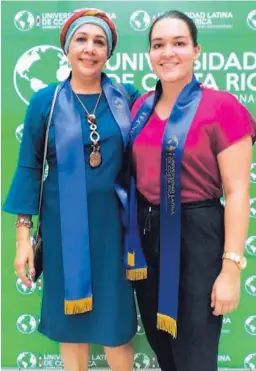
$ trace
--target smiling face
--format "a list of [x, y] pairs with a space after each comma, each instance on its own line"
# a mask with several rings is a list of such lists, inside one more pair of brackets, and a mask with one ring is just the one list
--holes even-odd
[[149, 55], [153, 70], [161, 82], [182, 82], [187, 83], [192, 79], [194, 61], [198, 58], [200, 51], [200, 46], [194, 46], [191, 34], [188, 26], [185, 21], [178, 19], [168, 17], [170, 18], [164, 18], [156, 22], [152, 29]]
[[90, 24], [85, 24], [80, 27], [76, 31], [73, 36], [70, 43], [68, 52], [67, 54], [68, 60], [72, 67], [72, 75], [79, 78], [79, 76], [84, 77], [99, 77], [102, 71], [107, 60], [108, 54], [108, 48], [107, 39], [105, 33], [102, 28], [96, 25]]

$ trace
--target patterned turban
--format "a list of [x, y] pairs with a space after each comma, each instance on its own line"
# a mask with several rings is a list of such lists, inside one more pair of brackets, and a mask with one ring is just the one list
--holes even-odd
[[60, 40], [61, 46], [66, 55], [68, 53], [69, 45], [72, 37], [78, 28], [84, 24], [93, 24], [97, 25], [103, 29], [105, 33], [107, 38], [108, 48], [108, 58], [112, 55], [117, 43], [117, 33], [116, 28], [114, 24], [105, 12], [97, 9], [84, 9], [76, 12], [68, 18], [64, 24], [60, 34]]

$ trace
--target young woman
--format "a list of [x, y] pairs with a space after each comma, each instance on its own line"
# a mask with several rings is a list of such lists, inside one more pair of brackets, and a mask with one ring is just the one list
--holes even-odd
[[[235, 309], [238, 305], [240, 290], [240, 273], [246, 263], [243, 253], [249, 218], [249, 189], [252, 148], [252, 137], [255, 133], [255, 123], [245, 108], [230, 93], [202, 88], [192, 73], [194, 62], [201, 52], [197, 40], [197, 30], [193, 21], [180, 11], [170, 11], [156, 19], [151, 28], [149, 35], [150, 48], [149, 55], [153, 70], [159, 79], [154, 92], [147, 93], [138, 99], [132, 109], [133, 120], [130, 145], [133, 166], [130, 187], [130, 232], [127, 247], [128, 278], [134, 280], [139, 307], [147, 338], [158, 359], [162, 371], [217, 371], [218, 346], [222, 321], [222, 315]], [[225, 210], [219, 201], [224, 190], [226, 201]]]
[[[47, 154], [49, 173], [44, 185], [41, 216], [42, 220], [44, 290], [39, 331], [50, 339], [59, 342], [65, 370], [70, 371], [88, 371], [88, 355], [89, 343], [104, 345], [108, 363], [112, 371], [131, 371], [133, 367], [133, 352], [130, 342], [136, 331], [136, 314], [132, 288], [125, 276], [125, 269], [122, 258], [123, 253], [120, 197], [122, 193], [117, 179], [122, 168], [123, 154], [126, 147], [130, 125], [130, 113], [126, 98], [118, 88], [102, 71], [107, 60], [112, 54], [116, 46], [117, 36], [114, 24], [103, 11], [87, 9], [75, 13], [66, 22], [61, 32], [61, 44], [72, 68], [71, 76], [60, 86], [50, 127]], [[15, 267], [17, 274], [28, 287], [32, 283], [26, 276], [26, 265], [32, 277], [35, 273], [33, 263], [33, 253], [30, 243], [31, 216], [38, 213], [38, 203], [44, 148], [44, 139], [47, 120], [52, 102], [55, 85], [50, 86], [37, 92], [30, 102], [26, 116], [18, 166], [5, 205], [5, 211], [17, 214], [17, 251], [15, 261]], [[132, 102], [139, 96], [138, 92], [131, 86], [125, 85]]]

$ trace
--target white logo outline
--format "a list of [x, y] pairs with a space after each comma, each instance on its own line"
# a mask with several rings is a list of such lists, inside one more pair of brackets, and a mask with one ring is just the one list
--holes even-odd
[[[247, 24], [252, 30], [256, 31], [256, 9], [253, 10], [248, 14], [247, 19]], [[254, 18], [255, 16], [255, 20], [251, 18]], [[253, 21], [253, 25], [252, 23]], [[254, 23], [255, 21], [255, 25]]]
[[[255, 297], [256, 295], [256, 279], [256, 275], [254, 275], [249, 277], [248, 277], [246, 281], [245, 282], [245, 289], [247, 293], [251, 296]], [[252, 285], [252, 282], [255, 283], [255, 284]]]
[[[247, 355], [244, 361], [244, 367], [247, 369], [252, 370], [256, 369], [256, 353], [252, 353]], [[255, 363], [251, 363], [252, 358], [254, 360], [255, 358]], [[248, 365], [250, 367], [247, 367], [247, 363]]]
[[252, 323], [255, 319], [255, 324], [256, 324], [256, 319], [256, 315], [252, 315], [250, 316], [246, 319], [244, 326], [245, 326], [245, 328], [246, 332], [251, 335], [254, 336], [256, 336], [256, 326], [253, 325], [251, 325], [251, 321]]
[[[29, 104], [29, 99], [27, 100], [21, 93], [19, 88], [17, 84], [17, 78], [18, 74], [22, 79], [27, 80], [30, 85], [31, 91], [35, 93], [39, 90], [48, 86], [48, 85], [36, 77], [30, 78], [27, 75], [31, 66], [37, 61], [40, 60], [40, 55], [39, 57], [38, 52], [43, 54], [49, 49], [55, 51], [57, 56], [59, 59], [59, 68], [56, 72], [56, 79], [60, 82], [64, 81], [68, 76], [70, 72], [70, 68], [68, 65], [67, 58], [60, 47], [57, 47], [53, 45], [43, 44], [41, 45], [37, 45], [27, 50], [18, 58], [14, 69], [13, 76], [13, 82], [15, 90], [20, 99], [27, 105]], [[32, 61], [29, 60], [31, 57]], [[41, 84], [39, 88], [39, 83]]]
[[[25, 335], [29, 335], [35, 332], [37, 326], [37, 322], [35, 317], [30, 314], [26, 313], [20, 315], [17, 320], [16, 323], [16, 327], [19, 332]], [[23, 324], [20, 322], [22, 321], [29, 317], [30, 320], [31, 330], [26, 330], [22, 328]], [[31, 325], [31, 320], [34, 323], [32, 324]]]
[[[146, 11], [139, 9], [138, 9], [131, 14], [130, 19], [130, 24], [131, 28], [135, 31], [143, 32], [143, 31], [147, 30], [150, 25], [151, 21], [151, 19], [150, 15]], [[144, 26], [141, 28], [139, 28], [136, 23], [136, 19], [135, 18], [140, 14], [141, 14], [145, 17], [143, 18]]]
[[[17, 13], [14, 18], [14, 24], [17, 29], [18, 30], [23, 32], [27, 32], [31, 30], [35, 25], [35, 19], [34, 15], [30, 12], [26, 10], [22, 10]], [[28, 18], [32, 22], [27, 26], [29, 27], [24, 28], [20, 27], [17, 23], [19, 16], [21, 17], [23, 14], [27, 14]]]
[[[31, 368], [33, 369], [36, 368], [37, 364], [37, 359], [34, 353], [26, 351], [19, 353], [17, 357], [16, 363], [18, 367], [22, 369]], [[20, 362], [23, 362], [23, 358], [27, 356], [25, 355], [30, 355], [30, 358], [31, 364], [26, 364]], [[32, 358], [32, 362], [31, 360]]]
[[[247, 238], [245, 246], [246, 246], [246, 251], [248, 254], [252, 256], [256, 256], [256, 240], [256, 236], [252, 235], [254, 236], [251, 236]], [[253, 246], [254, 247], [252, 248], [250, 244], [253, 242], [255, 241], [255, 247]], [[251, 251], [249, 250], [249, 248], [252, 249], [253, 250]], [[254, 249], [253, 251], [254, 248], [255, 249], [255, 251], [254, 253]]]

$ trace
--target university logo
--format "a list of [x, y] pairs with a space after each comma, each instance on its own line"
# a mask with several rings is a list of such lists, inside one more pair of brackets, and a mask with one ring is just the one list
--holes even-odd
[[32, 315], [28, 314], [23, 314], [18, 318], [16, 322], [16, 326], [19, 332], [20, 332], [27, 335], [31, 334], [35, 331], [37, 324], [36, 320]]
[[245, 288], [248, 294], [252, 296], [256, 296], [256, 275], [254, 276], [252, 276], [247, 279], [245, 283]]
[[254, 10], [253, 10], [248, 14], [247, 21], [248, 26], [255, 31], [256, 31], [256, 9]]
[[248, 334], [252, 335], [256, 336], [256, 315], [251, 315], [253, 316], [248, 317], [246, 321], [245, 322], [245, 328]]
[[14, 18], [14, 24], [19, 31], [28, 31], [32, 29], [35, 24], [35, 20], [33, 14], [25, 10], [24, 10], [17, 13]]
[[150, 360], [148, 356], [144, 353], [136, 353], [134, 356], [134, 367], [135, 369], [139, 369], [148, 370], [150, 366]]
[[40, 353], [39, 352], [38, 357], [37, 365], [39, 369], [45, 369], [49, 370], [58, 369], [63, 369], [63, 363], [62, 358], [60, 354], [43, 354]]
[[256, 353], [251, 353], [253, 354], [250, 354], [245, 358], [244, 363], [244, 367], [247, 369], [252, 370], [256, 370]]
[[36, 283], [32, 283], [32, 287], [30, 288], [27, 287], [19, 277], [16, 282], [16, 287], [19, 292], [24, 295], [29, 295], [33, 293], [35, 291], [36, 287]]
[[222, 326], [221, 334], [230, 334], [231, 332], [231, 330], [232, 322], [230, 317], [223, 317]]
[[231, 362], [231, 357], [228, 355], [218, 355], [218, 362], [220, 363], [224, 363]]
[[256, 184], [256, 162], [254, 163], [252, 163], [251, 166], [251, 174], [250, 179], [251, 177], [251, 182]]
[[23, 133], [24, 125], [25, 124], [22, 124], [20, 125], [16, 128], [15, 134], [16, 138], [19, 142], [21, 142]]
[[50, 83], [55, 81], [60, 82], [64, 81], [68, 77], [70, 70], [67, 59], [63, 52], [60, 48], [50, 45], [39, 45], [27, 50], [18, 60], [15, 67], [13, 77], [15, 90], [24, 103], [28, 104], [29, 101], [33, 94], [43, 88], [47, 87]]
[[246, 250], [248, 254], [256, 257], [256, 236], [252, 236], [248, 237], [248, 238], [246, 242]]
[[177, 137], [175, 136], [170, 139], [168, 141], [167, 151], [170, 152], [174, 151], [178, 146], [179, 142]]
[[250, 217], [255, 218], [256, 218], [256, 197], [255, 197], [251, 199], [250, 200]]
[[125, 108], [123, 102], [121, 98], [116, 97], [114, 98], [113, 99], [113, 103], [115, 107], [120, 114], [124, 114], [124, 110]]
[[132, 28], [136, 31], [145, 31], [149, 26], [151, 22], [151, 19], [149, 15], [146, 11], [142, 10], [138, 10], [134, 12], [133, 12], [130, 18], [130, 24]]
[[145, 331], [142, 323], [141, 316], [142, 315], [137, 315], [137, 319], [138, 323], [137, 328], [137, 335], [144, 335], [145, 333]]
[[29, 352], [23, 352], [19, 354], [17, 358], [17, 366], [21, 369], [32, 369], [36, 368], [37, 364], [37, 360], [35, 355], [33, 353]]

